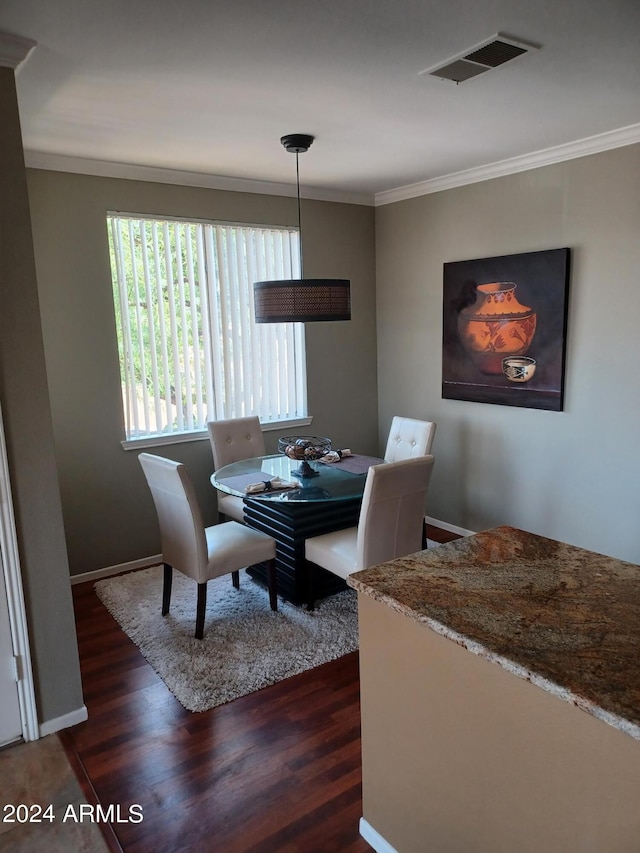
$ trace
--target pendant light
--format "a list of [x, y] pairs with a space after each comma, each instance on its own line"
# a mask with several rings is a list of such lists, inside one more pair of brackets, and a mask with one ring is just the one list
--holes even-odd
[[291, 134], [282, 137], [280, 141], [287, 151], [296, 155], [297, 204], [300, 241], [301, 278], [290, 280], [256, 281], [254, 285], [255, 319], [257, 323], [303, 322], [343, 320], [351, 320], [350, 297], [350, 280], [339, 279], [303, 278], [302, 237], [300, 206], [299, 154], [307, 152], [315, 137], [304, 134]]

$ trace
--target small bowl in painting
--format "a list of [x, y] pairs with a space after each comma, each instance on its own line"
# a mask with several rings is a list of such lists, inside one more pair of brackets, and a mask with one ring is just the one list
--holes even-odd
[[536, 369], [536, 363], [535, 359], [525, 356], [512, 356], [502, 359], [502, 368], [503, 372], [508, 379], [513, 382], [522, 383], [528, 382], [534, 376]]

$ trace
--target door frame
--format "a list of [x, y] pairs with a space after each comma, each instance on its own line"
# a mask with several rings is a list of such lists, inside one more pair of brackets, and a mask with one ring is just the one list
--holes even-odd
[[2, 410], [0, 404], [0, 545], [9, 613], [9, 617], [14, 656], [17, 658], [17, 685], [22, 727], [22, 736], [25, 741], [37, 740], [40, 736], [35, 695], [31, 657], [17, 537], [2, 416]]

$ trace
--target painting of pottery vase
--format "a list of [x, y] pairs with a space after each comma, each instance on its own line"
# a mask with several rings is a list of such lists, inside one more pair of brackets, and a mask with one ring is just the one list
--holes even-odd
[[563, 406], [570, 264], [570, 248], [561, 248], [448, 262], [443, 263], [442, 348], [442, 395], [444, 399], [562, 411]]
[[458, 316], [458, 331], [465, 350], [479, 370], [486, 375], [503, 373], [503, 358], [511, 356], [520, 356], [526, 354], [535, 335], [537, 320], [536, 312], [531, 308], [519, 302], [516, 294], [517, 284], [512, 281], [495, 281], [477, 285], [475, 303], [464, 308]]

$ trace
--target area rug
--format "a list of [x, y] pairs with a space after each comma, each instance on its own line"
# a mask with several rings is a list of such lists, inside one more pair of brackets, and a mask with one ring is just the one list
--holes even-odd
[[215, 707], [354, 651], [358, 648], [356, 591], [348, 590], [317, 602], [312, 613], [278, 599], [278, 612], [270, 611], [267, 591], [241, 572], [239, 590], [234, 589], [229, 575], [209, 582], [204, 639], [194, 639], [197, 584], [174, 570], [170, 614], [161, 616], [162, 566], [155, 567], [101, 580], [94, 585], [97, 595], [180, 703], [188, 710], [198, 712]]

